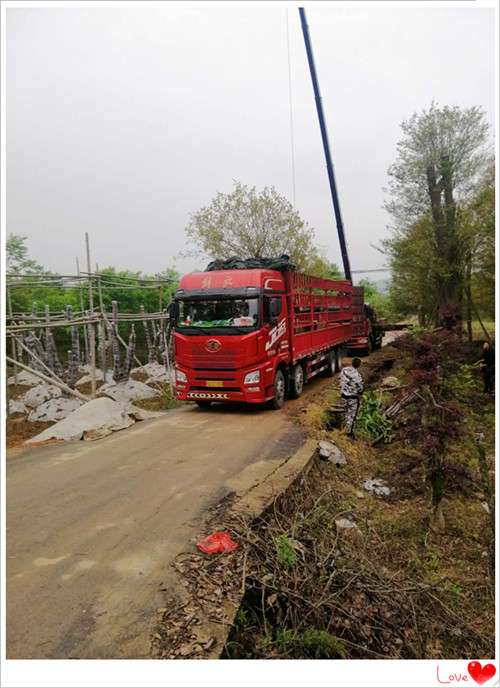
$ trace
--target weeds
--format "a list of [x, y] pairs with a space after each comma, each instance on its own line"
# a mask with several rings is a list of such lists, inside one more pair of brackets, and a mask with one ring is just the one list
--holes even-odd
[[281, 654], [294, 658], [329, 659], [346, 658], [347, 653], [345, 644], [337, 637], [325, 631], [313, 628], [309, 628], [304, 631], [298, 632], [287, 629], [279, 629], [277, 632], [275, 646]]
[[295, 542], [285, 534], [281, 534], [276, 540], [276, 545], [277, 557], [280, 564], [286, 568], [290, 569], [295, 566], [297, 559], [297, 555], [295, 550], [296, 546]]
[[357, 420], [357, 427], [361, 434], [374, 443], [381, 440], [385, 443], [391, 442], [394, 438], [393, 426], [392, 421], [386, 418], [381, 411], [381, 400], [379, 396], [373, 392], [367, 392], [362, 399], [361, 405]]

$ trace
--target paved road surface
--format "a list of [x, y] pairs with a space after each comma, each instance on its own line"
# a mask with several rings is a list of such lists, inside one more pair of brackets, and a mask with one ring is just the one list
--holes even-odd
[[166, 603], [160, 588], [167, 586], [173, 577], [168, 563], [180, 552], [191, 546], [207, 508], [232, 491], [244, 491], [296, 450], [303, 438], [283, 412], [248, 409], [216, 409], [203, 411], [185, 406], [153, 421], [144, 422], [99, 441], [53, 445], [12, 452], [7, 461], [7, 658], [140, 658], [149, 656], [149, 630], [157, 609]]

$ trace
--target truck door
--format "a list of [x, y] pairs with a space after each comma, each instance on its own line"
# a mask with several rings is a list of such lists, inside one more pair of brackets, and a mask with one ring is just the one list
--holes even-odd
[[265, 351], [269, 357], [284, 353], [288, 354], [288, 350], [289, 344], [287, 334], [287, 324], [286, 301], [283, 294], [275, 295], [264, 295], [263, 302], [263, 318], [267, 335], [265, 339], [264, 347]]

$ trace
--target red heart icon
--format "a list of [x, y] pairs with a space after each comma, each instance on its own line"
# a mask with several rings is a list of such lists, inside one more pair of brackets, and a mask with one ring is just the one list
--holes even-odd
[[474, 679], [477, 684], [481, 685], [490, 679], [494, 676], [496, 672], [496, 667], [492, 664], [486, 664], [483, 668], [480, 663], [476, 661], [473, 661], [468, 664], [468, 669], [470, 676]]

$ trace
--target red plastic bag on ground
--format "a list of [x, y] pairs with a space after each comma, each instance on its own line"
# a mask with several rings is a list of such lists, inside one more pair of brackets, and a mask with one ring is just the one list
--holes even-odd
[[222, 531], [216, 531], [203, 540], [197, 543], [197, 547], [203, 552], [209, 554], [213, 554], [232, 551], [239, 547], [237, 543], [233, 541], [229, 533]]

